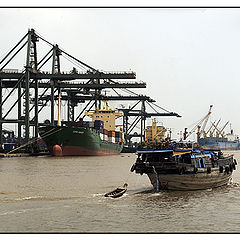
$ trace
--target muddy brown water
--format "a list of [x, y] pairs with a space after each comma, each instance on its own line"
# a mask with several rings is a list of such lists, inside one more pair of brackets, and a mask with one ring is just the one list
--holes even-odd
[[[234, 155], [239, 163], [232, 177], [232, 183], [224, 187], [200, 191], [172, 192], [174, 191], [155, 193], [146, 174], [141, 176], [129, 171], [136, 158], [136, 154], [121, 154], [116, 156], [72, 157], [40, 157], [4, 158], [0, 159], [0, 233], [7, 233], [54, 233], [70, 232], [83, 233], [173, 233], [177, 232], [186, 233], [225, 233], [240, 232], [240, 151], [235, 151]], [[127, 193], [118, 199], [105, 198], [104, 194], [125, 183], [129, 184]]]

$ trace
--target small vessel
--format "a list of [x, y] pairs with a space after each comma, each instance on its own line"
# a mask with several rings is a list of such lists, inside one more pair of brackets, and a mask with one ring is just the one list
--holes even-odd
[[106, 197], [117, 198], [123, 195], [127, 190], [127, 188], [128, 184], [126, 183], [122, 186], [124, 187], [119, 187], [114, 190], [110, 192], [105, 194], [104, 196]]
[[111, 155], [118, 154], [123, 150], [124, 135], [122, 131], [115, 131], [115, 119], [122, 116], [122, 113], [121, 113], [109, 108], [106, 101], [103, 109], [97, 109], [93, 111], [87, 112], [84, 114], [92, 118], [92, 121], [85, 121], [81, 120], [77, 122], [71, 123], [61, 123], [59, 120], [57, 125], [55, 126], [48, 125], [39, 127], [39, 133], [42, 138], [46, 144], [49, 151], [52, 155], [57, 156], [82, 156]]
[[134, 171], [138, 174], [147, 174], [153, 186], [156, 191], [165, 190], [200, 190], [218, 187], [228, 184], [231, 178], [233, 170], [235, 170], [237, 163], [232, 154], [223, 153], [220, 151], [209, 151], [187, 148], [179, 148], [175, 146], [170, 148], [144, 148], [137, 150], [137, 159], [131, 169], [132, 173]]

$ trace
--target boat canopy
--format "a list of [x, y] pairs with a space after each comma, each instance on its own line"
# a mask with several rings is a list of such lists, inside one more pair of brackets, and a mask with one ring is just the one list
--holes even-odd
[[194, 155], [193, 153], [192, 157], [195, 158], [207, 157], [211, 158], [211, 154], [202, 154]]
[[187, 151], [183, 152], [173, 152], [173, 156], [178, 156], [191, 153], [193, 151]]
[[173, 152], [173, 150], [137, 150], [136, 154], [137, 153], [139, 154], [146, 153], [160, 153], [169, 152]]

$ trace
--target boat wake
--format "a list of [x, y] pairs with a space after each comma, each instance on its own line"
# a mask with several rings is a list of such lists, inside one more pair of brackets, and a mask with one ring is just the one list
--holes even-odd
[[7, 201], [11, 201], [15, 202], [22, 201], [54, 201], [69, 200], [78, 199], [81, 197], [77, 196], [63, 197], [59, 197], [55, 196], [57, 197], [43, 196], [26, 196], [28, 197], [17, 198], [10, 200]]
[[104, 193], [98, 193], [96, 194], [92, 194], [92, 197], [95, 197], [104, 196]]
[[229, 187], [236, 188], [240, 188], [240, 184], [236, 182], [232, 182], [227, 185]]
[[24, 214], [22, 213], [30, 212], [43, 211], [44, 209], [44, 211], [56, 208], [54, 207], [48, 207], [46, 208], [31, 208], [19, 210], [13, 211], [9, 211], [0, 213], [0, 216], [11, 215]]
[[152, 196], [153, 196], [156, 197], [154, 196], [158, 197], [162, 195], [162, 192], [156, 192], [151, 195]]
[[40, 200], [44, 198], [43, 196], [28, 196], [30, 197], [16, 198], [15, 201], [19, 201], [34, 200]]

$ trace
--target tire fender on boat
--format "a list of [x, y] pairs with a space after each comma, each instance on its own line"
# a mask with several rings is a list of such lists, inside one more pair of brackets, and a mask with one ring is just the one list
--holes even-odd
[[232, 165], [233, 170], [236, 170], [236, 167], [234, 163]]
[[222, 173], [223, 173], [223, 166], [220, 166], [219, 168], [219, 172]]
[[227, 165], [225, 168], [225, 171], [228, 175], [229, 173], [229, 167]]
[[185, 173], [185, 168], [183, 167], [179, 167], [178, 170], [179, 175], [181, 175]]
[[235, 158], [234, 160], [234, 164], [237, 165], [237, 162]]
[[211, 173], [211, 167], [207, 167], [207, 173]]

